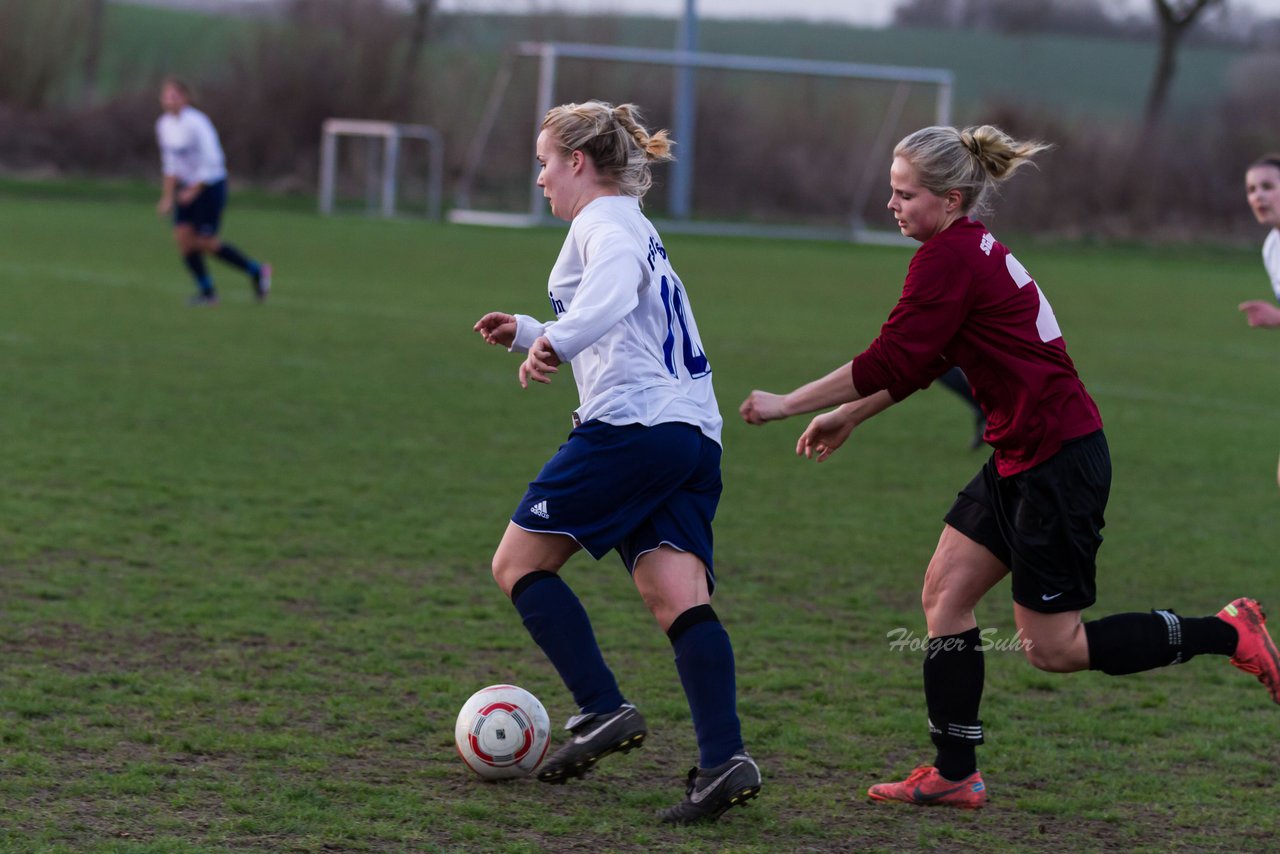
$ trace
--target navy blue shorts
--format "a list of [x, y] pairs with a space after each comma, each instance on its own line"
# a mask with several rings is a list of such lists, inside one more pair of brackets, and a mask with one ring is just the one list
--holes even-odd
[[598, 421], [590, 421], [572, 430], [567, 439], [530, 485], [510, 521], [527, 531], [569, 535], [597, 560], [616, 548], [630, 573], [639, 557], [665, 544], [697, 556], [706, 565], [709, 589], [714, 589], [712, 523], [722, 489], [720, 468], [721, 447], [696, 427], [683, 423], [614, 426]]
[[218, 233], [220, 226], [220, 220], [227, 201], [227, 188], [225, 179], [204, 187], [194, 200], [188, 205], [178, 205], [174, 211], [174, 225], [187, 224], [191, 225], [196, 233], [203, 236], [212, 236]]
[[993, 457], [958, 496], [945, 518], [946, 523], [988, 549], [1011, 570], [1013, 601], [1031, 610], [1044, 613], [1082, 610], [1096, 603], [1096, 556], [1102, 542], [1103, 515], [1109, 495], [1112, 468], [1104, 432], [1100, 431], [1066, 442], [1057, 454], [1031, 469], [1006, 478], [997, 473]]

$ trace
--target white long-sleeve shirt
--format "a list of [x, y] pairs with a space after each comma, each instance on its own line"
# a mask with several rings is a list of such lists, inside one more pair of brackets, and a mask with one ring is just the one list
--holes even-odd
[[182, 185], [211, 184], [226, 178], [225, 158], [216, 129], [205, 113], [186, 105], [176, 116], [166, 112], [156, 121], [156, 135], [161, 154], [162, 171], [165, 176], [175, 176]]
[[589, 203], [574, 219], [549, 279], [549, 297], [556, 320], [543, 323], [527, 315], [517, 315], [517, 330], [511, 350], [525, 353], [537, 338], [545, 334], [562, 361], [571, 363], [581, 402], [576, 414], [583, 423], [593, 419], [616, 425], [679, 422], [692, 424], [719, 444], [722, 422], [713, 389], [710, 370], [685, 289], [673, 270], [659, 236], [640, 208], [638, 199], [628, 196], [604, 196]]
[[1280, 302], [1280, 229], [1273, 228], [1268, 234], [1264, 242], [1262, 252], [1265, 268], [1270, 278], [1276, 298]]

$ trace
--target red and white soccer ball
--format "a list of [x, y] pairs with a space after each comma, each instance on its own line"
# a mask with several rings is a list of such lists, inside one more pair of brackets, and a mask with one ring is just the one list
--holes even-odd
[[550, 742], [550, 719], [544, 707], [533, 694], [517, 686], [502, 684], [487, 687], [473, 694], [459, 712], [455, 727], [456, 748], [464, 762], [481, 777], [492, 780], [522, 777], [534, 771], [543, 760]]

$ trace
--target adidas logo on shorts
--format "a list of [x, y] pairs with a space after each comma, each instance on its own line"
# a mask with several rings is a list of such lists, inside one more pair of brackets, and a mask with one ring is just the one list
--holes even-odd
[[545, 520], [549, 519], [549, 513], [546, 500], [542, 500], [533, 505], [530, 509], [531, 513]]

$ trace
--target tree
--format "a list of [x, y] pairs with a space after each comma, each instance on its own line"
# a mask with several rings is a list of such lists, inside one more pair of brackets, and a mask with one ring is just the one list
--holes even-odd
[[102, 42], [103, 23], [106, 0], [90, 0], [87, 39], [82, 72], [83, 96], [87, 104], [96, 101], [98, 90], [98, 79]]
[[1210, 7], [1222, 5], [1226, 0], [1153, 0], [1158, 27], [1159, 41], [1156, 65], [1145, 108], [1143, 138], [1150, 138], [1164, 113], [1171, 84], [1176, 71], [1178, 49], [1181, 41], [1200, 14]]
[[403, 105], [409, 106], [415, 97], [417, 77], [425, 47], [430, 39], [431, 31], [431, 22], [436, 0], [413, 0], [412, 21], [409, 33], [409, 39], [396, 90]]

